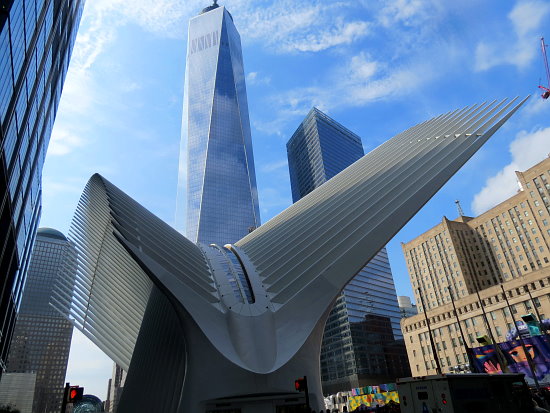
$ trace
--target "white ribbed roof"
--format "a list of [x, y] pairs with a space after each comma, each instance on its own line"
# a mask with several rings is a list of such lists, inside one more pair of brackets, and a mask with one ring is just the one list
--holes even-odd
[[78, 268], [74, 290], [58, 288], [55, 299], [61, 309], [70, 304], [73, 323], [124, 369], [128, 367], [153, 283], [189, 313], [218, 350], [236, 364], [255, 372], [266, 373], [280, 367], [296, 354], [347, 282], [366, 264], [525, 101], [516, 99], [471, 106], [442, 115], [413, 127], [383, 144], [234, 245], [218, 251], [195, 245], [99, 175], [94, 175], [87, 184], [76, 211], [69, 237], [75, 243], [78, 254]]

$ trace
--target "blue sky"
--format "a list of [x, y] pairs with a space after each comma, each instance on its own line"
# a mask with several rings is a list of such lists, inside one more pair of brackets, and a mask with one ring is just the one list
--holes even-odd
[[[550, 31], [543, 24], [550, 16], [550, 2], [539, 0], [463, 0], [455, 3], [442, 0], [369, 0], [315, 1], [219, 0], [232, 14], [242, 41], [262, 223], [292, 204], [285, 144], [313, 104], [362, 137], [366, 152], [407, 128], [442, 113], [471, 104], [506, 97], [533, 95], [531, 99], [387, 246], [398, 295], [412, 295], [400, 246], [439, 222], [444, 214], [453, 220], [457, 215], [454, 200], [459, 199], [467, 215], [477, 215], [516, 192], [514, 170], [526, 169], [550, 153], [550, 101], [542, 101], [537, 84], [545, 82], [539, 36], [550, 38]], [[89, 177], [97, 171], [168, 223], [174, 224], [188, 19], [198, 13], [210, 1], [158, 0], [89, 0], [86, 4], [44, 168], [42, 226], [50, 226], [67, 233], [78, 199]], [[105, 399], [112, 363], [85, 338], [76, 331], [66, 380], [85, 386], [87, 391]]]

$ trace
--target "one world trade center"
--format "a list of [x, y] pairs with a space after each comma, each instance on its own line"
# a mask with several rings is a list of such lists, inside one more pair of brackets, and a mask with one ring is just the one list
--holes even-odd
[[[178, 215], [175, 220], [181, 223], [184, 214], [182, 206], [186, 209], [186, 233], [188, 238], [195, 242], [223, 245], [235, 242], [260, 225], [257, 190], [240, 37], [229, 11], [215, 3], [204, 9], [201, 14], [191, 19], [189, 25], [180, 161], [180, 168], [178, 188]], [[185, 186], [187, 190], [184, 200]]]

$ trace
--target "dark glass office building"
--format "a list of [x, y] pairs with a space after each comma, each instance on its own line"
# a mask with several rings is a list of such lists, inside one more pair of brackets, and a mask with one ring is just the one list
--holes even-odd
[[[370, 384], [381, 384], [410, 374], [400, 326], [400, 312], [395, 288], [386, 249], [384, 248], [348, 283], [338, 298], [326, 324], [321, 353], [321, 373], [324, 392], [328, 394]], [[297, 201], [356, 161], [364, 155], [361, 139], [355, 134], [314, 107], [287, 143], [287, 150], [293, 201]]]
[[0, 375], [4, 368], [24, 284], [26, 269], [41, 211], [41, 174], [45, 156], [83, 6], [85, 0], [1, 0], [0, 5], [0, 237]]
[[[62, 233], [50, 228], [40, 228], [37, 233], [36, 240], [31, 257], [24, 291], [15, 327], [7, 364], [7, 373], [36, 373], [32, 413], [56, 413], [60, 411], [73, 328], [67, 319], [69, 308], [65, 308], [65, 316], [59, 313], [50, 303], [53, 287], [61, 280], [60, 273], [69, 271], [75, 274], [76, 268], [76, 251]], [[0, 379], [0, 388], [4, 385]]]
[[182, 128], [182, 143], [180, 157], [180, 173], [178, 187], [178, 214], [175, 221], [181, 222], [186, 204], [186, 233], [190, 240], [207, 244], [215, 243], [221, 246], [235, 242], [260, 225], [258, 201], [245, 80], [240, 38], [232, 17], [225, 7], [214, 4], [189, 21], [189, 27], [184, 94], [184, 104]]

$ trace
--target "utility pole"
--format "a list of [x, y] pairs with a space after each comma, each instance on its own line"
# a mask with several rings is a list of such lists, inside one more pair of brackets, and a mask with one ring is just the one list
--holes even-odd
[[418, 289], [418, 294], [421, 300], [426, 323], [428, 330], [432, 352], [433, 352], [436, 364], [436, 373], [438, 374], [442, 374], [441, 366], [440, 365], [439, 356], [436, 349], [433, 338], [430, 324], [429, 320], [427, 316], [426, 306], [425, 305], [424, 300], [421, 289], [419, 287]]
[[526, 348], [523, 338], [518, 330], [514, 315], [504, 288], [501, 283], [500, 286], [509, 311], [512, 322], [513, 325], [516, 329], [521, 346], [527, 360], [535, 385], [536, 389], [540, 391], [540, 385], [536, 376], [534, 362]]

